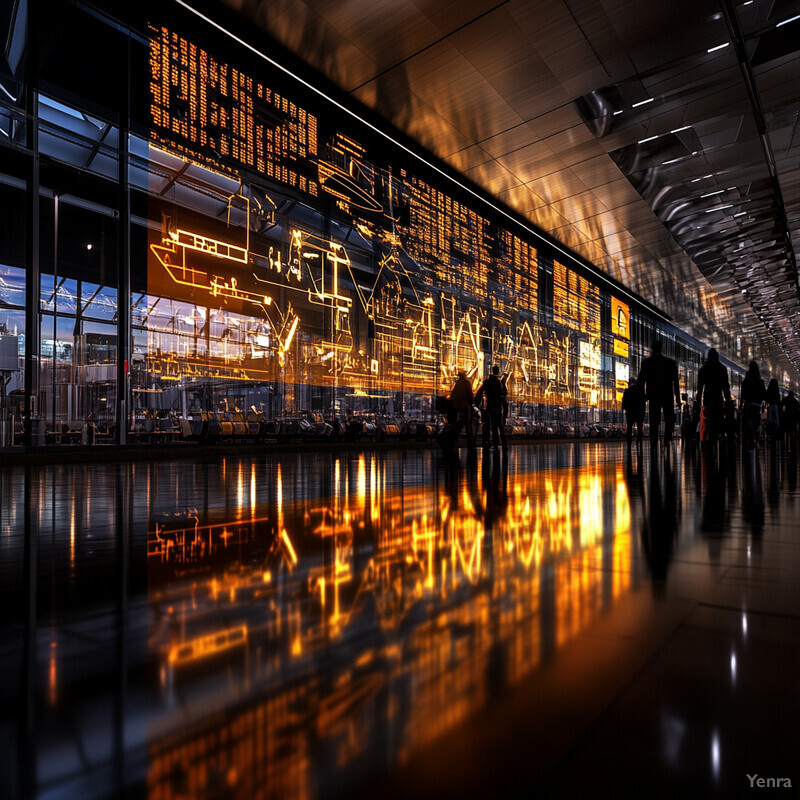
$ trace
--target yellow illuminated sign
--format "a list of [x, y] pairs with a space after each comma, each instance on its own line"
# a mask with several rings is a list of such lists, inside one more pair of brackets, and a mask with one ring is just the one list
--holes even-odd
[[629, 347], [628, 343], [615, 339], [614, 342], [614, 355], [623, 358], [629, 358]]
[[612, 326], [612, 333], [616, 336], [626, 339], [630, 339], [630, 315], [629, 306], [623, 303], [615, 297], [611, 297]]

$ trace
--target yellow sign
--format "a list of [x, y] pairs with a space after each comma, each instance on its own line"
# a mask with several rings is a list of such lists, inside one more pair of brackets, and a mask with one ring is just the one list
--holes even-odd
[[630, 318], [629, 307], [616, 298], [612, 297], [612, 333], [622, 338], [626, 339], [630, 339]]
[[629, 354], [629, 347], [628, 343], [615, 339], [614, 342], [614, 355], [624, 358], [628, 358]]

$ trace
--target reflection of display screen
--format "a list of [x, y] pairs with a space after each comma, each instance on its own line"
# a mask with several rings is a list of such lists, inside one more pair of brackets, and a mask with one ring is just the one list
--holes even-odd
[[627, 383], [629, 380], [629, 376], [630, 372], [628, 364], [617, 362], [615, 366], [615, 374], [616, 380]]

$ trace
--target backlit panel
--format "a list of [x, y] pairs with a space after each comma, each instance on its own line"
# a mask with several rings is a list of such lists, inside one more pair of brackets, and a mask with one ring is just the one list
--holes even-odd
[[317, 119], [290, 100], [229, 65], [215, 59], [202, 49], [166, 28], [151, 28], [150, 50], [151, 140], [196, 161], [227, 172], [235, 172], [237, 165], [257, 170], [270, 180], [316, 196], [319, 190], [317, 182], [306, 174], [317, 151]]
[[[554, 262], [551, 325], [541, 317], [538, 277], [540, 253], [535, 245], [424, 178], [378, 157], [351, 131], [338, 130], [341, 116], [316, 116], [250, 75], [222, 62], [171, 30], [151, 28], [152, 140], [162, 148], [240, 180], [239, 191], [227, 196], [219, 189], [215, 219], [177, 206], [160, 207], [162, 234], [151, 238], [148, 310], [140, 317], [148, 332], [145, 385], [203, 379], [280, 384], [287, 406], [309, 387], [333, 388], [371, 408], [372, 400], [405, 414], [408, 394], [427, 397], [447, 391], [462, 368], [476, 387], [494, 363], [506, 373], [510, 397], [518, 413], [531, 415], [543, 405], [560, 409], [601, 407], [601, 338], [603, 297], [597, 285], [565, 264]], [[291, 190], [301, 192], [318, 217], [294, 219]], [[163, 310], [176, 305], [187, 309], [175, 316]], [[191, 180], [204, 181], [196, 165]]]

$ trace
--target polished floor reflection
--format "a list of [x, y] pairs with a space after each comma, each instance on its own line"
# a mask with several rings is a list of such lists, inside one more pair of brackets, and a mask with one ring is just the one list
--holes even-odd
[[505, 796], [675, 796], [678, 792], [727, 797], [749, 789], [748, 774], [800, 783], [796, 768], [798, 695], [795, 676], [800, 662], [800, 496], [797, 455], [776, 449], [722, 456], [675, 445], [666, 453], [611, 443], [531, 446], [448, 459], [431, 451], [285, 455], [215, 461], [1, 469], [0, 473], [0, 652], [0, 796], [9, 797], [283, 798]]

